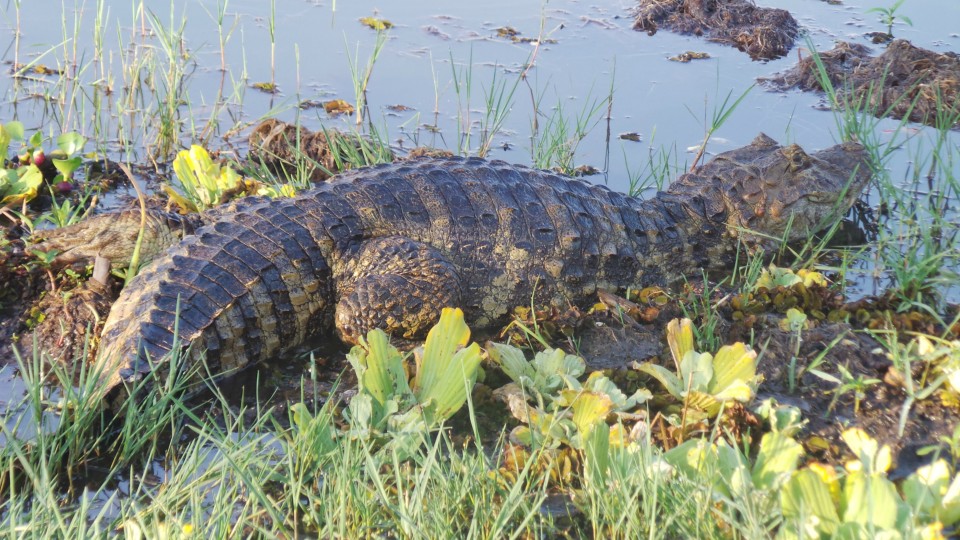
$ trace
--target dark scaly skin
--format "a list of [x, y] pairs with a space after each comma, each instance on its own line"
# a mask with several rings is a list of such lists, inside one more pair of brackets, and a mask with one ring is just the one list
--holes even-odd
[[382, 327], [398, 336], [415, 337], [434, 324], [442, 307], [461, 306], [470, 325], [484, 327], [500, 323], [513, 305], [581, 303], [602, 290], [665, 283], [704, 269], [728, 267], [739, 239], [754, 246], [766, 242], [745, 228], [781, 237], [787, 216], [793, 214], [792, 238], [801, 238], [847, 210], [870, 178], [862, 149], [850, 143], [807, 156], [796, 146], [781, 148], [763, 135], [750, 146], [721, 155], [695, 173], [682, 176], [667, 190], [645, 201], [548, 172], [481, 159], [428, 159], [356, 170], [292, 199], [247, 202], [180, 242], [138, 276], [122, 293], [106, 323], [99, 357], [108, 389], [127, 384], [160, 367], [173, 346], [176, 325], [181, 347], [190, 346], [188, 366], [205, 356], [207, 371], [222, 376], [296, 349], [308, 340], [336, 330], [344, 342], [353, 343], [371, 327]]

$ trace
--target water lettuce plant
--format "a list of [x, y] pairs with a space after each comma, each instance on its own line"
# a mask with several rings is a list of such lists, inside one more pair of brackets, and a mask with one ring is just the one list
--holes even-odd
[[[425, 344], [414, 352], [415, 364], [412, 369], [404, 356], [389, 341], [389, 337], [380, 329], [371, 330], [363, 340], [348, 353], [347, 358], [357, 377], [358, 385], [357, 394], [351, 399], [347, 412], [352, 434], [364, 438], [388, 434], [391, 444], [407, 446], [410, 452], [419, 444], [419, 439], [412, 437], [437, 427], [462, 407], [471, 391], [478, 376], [481, 357], [480, 347], [475, 342], [468, 345], [470, 334], [461, 309], [444, 308], [438, 323], [429, 331]], [[407, 374], [414, 371], [412, 378]]]
[[721, 347], [715, 355], [695, 351], [692, 323], [691, 319], [675, 320], [667, 325], [667, 339], [676, 368], [676, 373], [652, 362], [646, 362], [635, 366], [636, 370], [654, 377], [676, 399], [684, 403], [685, 411], [691, 410], [705, 416], [714, 417], [720, 412], [723, 405], [734, 401], [744, 403], [749, 402], [754, 396], [758, 380], [756, 372], [757, 354], [741, 342]]
[[944, 538], [943, 529], [960, 522], [960, 480], [943, 459], [919, 468], [901, 483], [902, 496], [887, 474], [892, 464], [892, 452], [888, 446], [880, 444], [860, 429], [852, 428], [842, 433], [842, 438], [855, 457], [841, 469], [818, 463], [812, 463], [794, 473], [779, 494], [784, 521], [777, 537], [783, 539], [832, 538]]
[[584, 449], [594, 429], [600, 426], [606, 427], [606, 421], [609, 415], [631, 417], [630, 412], [652, 397], [644, 388], [628, 396], [601, 372], [592, 372], [582, 384], [578, 379], [585, 371], [584, 359], [557, 349], [548, 349], [537, 353], [531, 361], [527, 361], [522, 351], [511, 345], [496, 343], [487, 343], [488, 356], [514, 381], [495, 391], [507, 402], [513, 416], [525, 424], [511, 431], [511, 439], [528, 446], [555, 448], [563, 444], [576, 449]]
[[162, 186], [165, 193], [185, 212], [199, 212], [223, 203], [235, 194], [243, 190], [244, 185], [241, 177], [230, 165], [221, 165], [213, 161], [205, 148], [193, 144], [189, 150], [180, 151], [172, 163], [177, 181], [176, 189], [168, 184]]

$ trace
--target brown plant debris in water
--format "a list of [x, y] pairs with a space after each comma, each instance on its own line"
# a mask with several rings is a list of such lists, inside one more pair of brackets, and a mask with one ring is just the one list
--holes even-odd
[[[894, 40], [880, 56], [872, 57], [868, 47], [858, 44], [839, 41], [834, 49], [818, 54], [832, 86], [836, 89], [840, 102], [862, 102], [878, 114], [934, 125], [939, 115], [957, 118], [960, 113], [960, 57], [954, 53], [939, 53], [917, 47], [905, 40]], [[798, 88], [805, 91], [823, 91], [815, 58], [807, 55], [794, 68], [763, 81], [780, 90]]]
[[[28, 350], [32, 350], [32, 346], [35, 342], [40, 350], [55, 355], [51, 360], [66, 364], [76, 359], [83, 359], [90, 362], [94, 360], [103, 324], [118, 293], [114, 288], [95, 279], [90, 279], [70, 291], [50, 291], [42, 298], [37, 306], [38, 311], [45, 316], [21, 344]], [[73, 369], [79, 369], [79, 365], [74, 365]]]
[[640, 0], [633, 29], [647, 32], [652, 35], [661, 28], [680, 33], [707, 37], [712, 40], [734, 46], [750, 55], [754, 59], [774, 59], [784, 56], [791, 49], [798, 34], [798, 24], [788, 11], [782, 9], [758, 7], [748, 0]]
[[248, 159], [255, 164], [262, 163], [272, 172], [283, 177], [298, 176], [306, 171], [311, 181], [318, 182], [326, 179], [343, 168], [331, 150], [331, 141], [335, 139], [338, 145], [353, 145], [359, 149], [360, 142], [335, 130], [327, 130], [314, 132], [300, 126], [269, 118], [256, 126], [248, 137], [249, 149]]

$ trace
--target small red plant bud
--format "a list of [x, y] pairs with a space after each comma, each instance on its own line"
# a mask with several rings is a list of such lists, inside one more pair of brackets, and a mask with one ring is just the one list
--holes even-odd
[[42, 166], [46, 160], [45, 155], [42, 149], [37, 150], [33, 153], [32, 160], [33, 163], [38, 166]]
[[58, 192], [63, 195], [67, 195], [73, 191], [74, 187], [72, 183], [67, 181], [62, 181], [57, 183], [55, 187]]

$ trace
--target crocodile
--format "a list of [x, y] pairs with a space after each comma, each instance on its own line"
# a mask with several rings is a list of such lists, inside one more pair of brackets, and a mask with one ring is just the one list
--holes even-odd
[[[150, 238], [181, 240], [162, 253], [122, 290], [104, 325], [98, 359], [104, 386], [122, 398], [128, 386], [156, 369], [167, 369], [165, 360], [176, 347], [186, 352], [181, 367], [204, 361], [206, 372], [223, 377], [265, 360], [287, 354], [313, 340], [336, 337], [353, 345], [371, 328], [381, 328], [401, 340], [414, 340], [432, 326], [445, 306], [461, 307], [472, 327], [490, 327], [503, 322], [512, 306], [530, 303], [561, 306], [584, 303], [598, 292], [673, 282], [682, 276], [730, 266], [740, 246], [756, 249], [806, 237], [843, 216], [871, 178], [864, 147], [851, 141], [807, 155], [797, 144], [783, 147], [762, 133], [748, 146], [724, 153], [673, 182], [668, 189], [644, 200], [552, 172], [477, 158], [425, 158], [353, 170], [289, 199], [243, 201], [209, 216], [186, 219], [153, 212], [149, 222], [167, 230]], [[132, 239], [141, 219], [108, 218]]]

